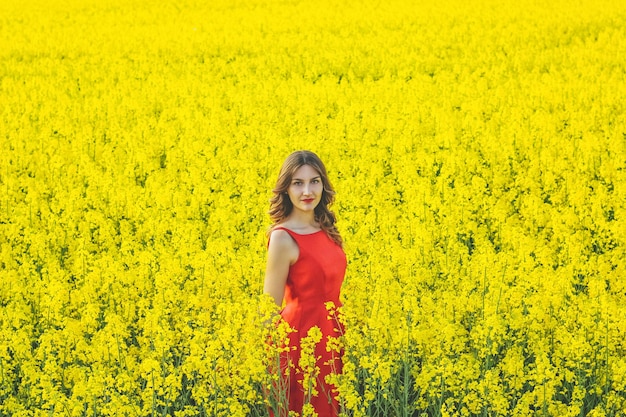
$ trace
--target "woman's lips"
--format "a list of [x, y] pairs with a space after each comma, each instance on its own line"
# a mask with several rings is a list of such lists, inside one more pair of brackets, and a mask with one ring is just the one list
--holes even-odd
[[312, 198], [311, 199], [307, 199], [301, 200], [306, 203], [311, 203], [315, 200]]

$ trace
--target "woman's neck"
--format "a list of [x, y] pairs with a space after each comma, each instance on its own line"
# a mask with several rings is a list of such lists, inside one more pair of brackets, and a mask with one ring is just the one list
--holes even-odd
[[287, 218], [284, 223], [289, 225], [293, 228], [306, 230], [309, 229], [319, 229], [319, 225], [315, 218], [314, 213], [305, 213], [294, 211]]

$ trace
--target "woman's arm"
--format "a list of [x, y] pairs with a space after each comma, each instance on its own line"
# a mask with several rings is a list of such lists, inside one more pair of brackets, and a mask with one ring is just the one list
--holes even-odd
[[277, 229], [271, 233], [268, 250], [264, 287], [264, 292], [270, 295], [278, 306], [282, 305], [283, 298], [290, 265], [297, 260], [299, 253], [298, 246], [285, 230]]

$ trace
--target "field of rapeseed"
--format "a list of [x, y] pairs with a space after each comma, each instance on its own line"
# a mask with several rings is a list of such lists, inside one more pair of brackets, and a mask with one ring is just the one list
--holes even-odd
[[271, 385], [263, 313], [270, 310], [261, 293], [265, 260], [268, 199], [282, 160], [294, 149], [311, 149], [324, 160], [338, 194], [335, 207], [349, 262], [343, 294], [345, 373], [337, 377], [345, 416], [623, 416], [626, 409], [626, 63], [626, 3], [619, 0], [537, 1], [533, 0], [365, 1], [234, 0], [153, 2], [145, 0], [3, 0], [0, 9], [0, 416], [267, 416], [264, 389]]

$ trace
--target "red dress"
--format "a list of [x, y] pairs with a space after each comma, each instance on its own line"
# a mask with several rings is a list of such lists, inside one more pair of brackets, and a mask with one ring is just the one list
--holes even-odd
[[[281, 368], [289, 367], [287, 379], [289, 410], [301, 413], [303, 404], [309, 400], [319, 417], [330, 417], [338, 415], [339, 409], [335, 388], [324, 380], [330, 373], [340, 373], [342, 368], [340, 353], [326, 351], [327, 337], [337, 338], [343, 334], [343, 329], [335, 314], [330, 314], [325, 305], [331, 300], [336, 308], [342, 306], [339, 297], [346, 269], [346, 257], [344, 251], [322, 230], [309, 234], [299, 234], [282, 227], [275, 227], [286, 231], [292, 237], [299, 247], [299, 255], [297, 261], [289, 269], [284, 296], [285, 306], [280, 313], [282, 317], [295, 331], [289, 335], [290, 351], [281, 361]], [[317, 383], [318, 396], [312, 397], [304, 392], [302, 381], [302, 370], [298, 364], [301, 354], [300, 341], [314, 325], [321, 329], [322, 339], [315, 347], [316, 366], [320, 368]]]

